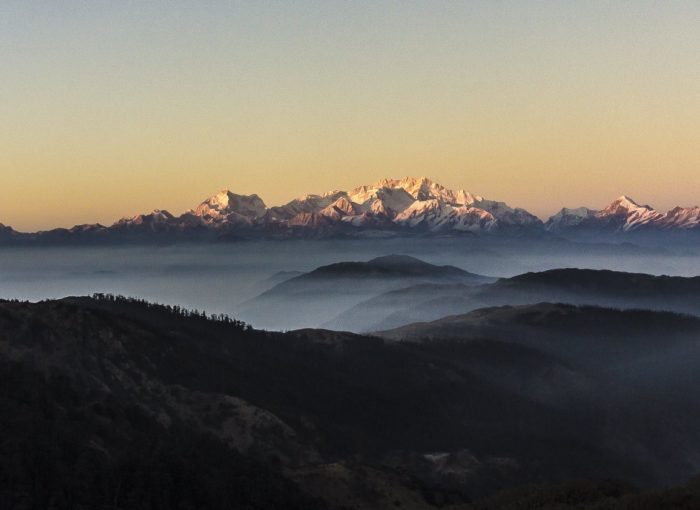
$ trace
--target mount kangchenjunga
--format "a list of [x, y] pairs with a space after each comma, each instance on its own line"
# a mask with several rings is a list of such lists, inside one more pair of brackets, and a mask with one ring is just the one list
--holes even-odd
[[178, 217], [165, 210], [157, 209], [150, 213], [119, 220], [109, 227], [97, 224], [76, 226], [71, 229], [60, 229], [34, 234], [40, 237], [59, 238], [63, 236], [78, 236], [122, 234], [137, 238], [155, 233], [214, 235], [219, 238], [254, 235], [280, 237], [295, 236], [362, 235], [368, 231], [390, 233], [405, 231], [442, 232], [448, 231], [481, 233], [523, 228], [541, 230], [543, 224], [538, 218], [523, 209], [513, 208], [504, 203], [485, 199], [462, 190], [454, 192], [426, 178], [407, 178], [400, 180], [384, 179], [372, 185], [361, 186], [350, 191], [332, 191], [319, 195], [307, 195], [280, 206], [268, 207], [258, 195], [240, 195], [225, 189]]
[[700, 232], [700, 207], [674, 208], [664, 214], [623, 196], [600, 211], [585, 208], [563, 209], [544, 223], [534, 215], [521, 208], [514, 208], [503, 202], [490, 200], [463, 190], [454, 191], [428, 179], [408, 177], [400, 180], [386, 179], [348, 191], [332, 191], [319, 195], [307, 195], [280, 206], [268, 207], [258, 195], [240, 195], [226, 189], [207, 199], [194, 208], [178, 216], [162, 210], [121, 219], [109, 227], [97, 224], [76, 226], [70, 229], [58, 229], [30, 234], [20, 234], [8, 227], [0, 226], [0, 240], [50, 240], [148, 239], [155, 234], [166, 234], [175, 238], [211, 237], [221, 239], [244, 237], [303, 237], [395, 235], [403, 233], [469, 233], [476, 234], [539, 233], [548, 232], [555, 235], [620, 234], [635, 232], [668, 231]]

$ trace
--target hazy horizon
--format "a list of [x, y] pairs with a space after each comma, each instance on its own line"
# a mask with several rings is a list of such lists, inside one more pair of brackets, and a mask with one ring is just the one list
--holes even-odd
[[[555, 243], [543, 245], [520, 240], [452, 238], [420, 239], [389, 238], [371, 240], [296, 240], [274, 241], [264, 240], [235, 243], [155, 245], [6, 247], [0, 251], [0, 299], [28, 299], [33, 301], [100, 292], [139, 297], [147, 300], [206, 310], [211, 313], [228, 313], [238, 316], [238, 306], [272, 286], [276, 273], [295, 271], [307, 272], [327, 264], [351, 261], [366, 261], [379, 256], [394, 254], [409, 255], [433, 264], [454, 266], [473, 273], [493, 277], [509, 277], [533, 271], [572, 267], [691, 277], [698, 276], [700, 253], [639, 248], [631, 249], [613, 245], [571, 245]], [[247, 315], [237, 317], [248, 321]]]

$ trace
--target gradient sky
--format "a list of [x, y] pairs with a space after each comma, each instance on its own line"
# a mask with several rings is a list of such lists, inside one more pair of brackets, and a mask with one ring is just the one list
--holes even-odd
[[700, 203], [700, 2], [694, 1], [424, 2], [311, 2], [57, 1], [1, 0], [0, 19], [0, 222], [26, 230], [98, 221], [108, 224], [121, 217], [162, 207], [179, 214], [225, 186], [239, 193], [258, 193], [271, 206], [302, 194], [349, 188], [383, 178], [426, 175], [450, 187], [466, 189], [546, 216], [563, 205], [601, 207], [623, 193], [659, 208]]

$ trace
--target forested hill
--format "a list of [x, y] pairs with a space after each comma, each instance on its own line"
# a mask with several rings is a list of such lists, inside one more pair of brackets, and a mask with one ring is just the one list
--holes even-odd
[[[619, 479], [614, 493], [601, 492], [595, 482], [578, 491], [618, 503], [635, 497], [627, 483], [648, 487], [685, 481], [692, 475], [697, 431], [690, 406], [683, 418], [676, 407], [660, 407], [639, 422], [646, 398], [658, 396], [658, 388], [626, 386], [626, 405], [618, 405], [608, 381], [548, 352], [496, 338], [469, 341], [397, 342], [331, 331], [307, 330], [285, 334], [260, 332], [228, 317], [207, 318], [204, 314], [110, 295], [33, 303], [0, 301], [0, 410], [0, 508], [184, 508], [471, 508], [503, 508], [527, 494], [504, 495], [502, 500], [483, 499], [514, 485], [582, 479]], [[681, 490], [686, 501], [696, 501], [691, 489]], [[694, 405], [678, 397], [673, 405]]]

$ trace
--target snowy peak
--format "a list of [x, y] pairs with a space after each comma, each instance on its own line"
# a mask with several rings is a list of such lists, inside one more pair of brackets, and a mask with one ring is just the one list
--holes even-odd
[[595, 217], [598, 211], [584, 207], [579, 207], [577, 208], [563, 208], [546, 222], [545, 227], [548, 231], [555, 232], [569, 228], [577, 227]]
[[564, 232], [568, 230], [612, 233], [617, 232], [647, 232], [653, 230], [683, 230], [700, 229], [700, 207], [676, 207], [663, 214], [648, 205], [641, 205], [628, 196], [622, 195], [600, 211], [585, 208], [571, 209], [565, 208], [550, 218], [545, 225], [548, 230], [554, 232]]
[[161, 223], [165, 223], [174, 219], [174, 215], [165, 210], [156, 209], [148, 214], [141, 214], [128, 218], [123, 218], [115, 223], [115, 225], [137, 225]]
[[597, 218], [614, 223], [618, 223], [617, 227], [624, 231], [634, 230], [646, 225], [649, 225], [661, 219], [663, 215], [647, 205], [640, 205], [626, 195], [622, 195], [597, 214]]
[[207, 200], [190, 213], [209, 225], [218, 227], [227, 226], [244, 226], [260, 229], [273, 227], [278, 230], [285, 228], [323, 229], [325, 231], [350, 227], [358, 228], [365, 227], [388, 229], [421, 229], [427, 231], [451, 231], [492, 232], [502, 227], [513, 228], [538, 228], [543, 225], [538, 218], [522, 209], [515, 209], [502, 202], [491, 201], [463, 190], [453, 191], [425, 177], [408, 177], [401, 179], [383, 179], [370, 185], [360, 186], [348, 192], [336, 190], [318, 195], [307, 195], [291, 201], [285, 205], [267, 208], [257, 195], [241, 196], [225, 190]]
[[308, 195], [295, 199], [284, 205], [270, 208], [267, 212], [267, 217], [273, 221], [287, 221], [302, 213], [316, 214], [327, 208], [342, 198], [347, 197], [347, 193], [341, 191], [336, 190], [318, 195]]
[[400, 180], [390, 179], [384, 179], [374, 184], [371, 188], [378, 189], [382, 188], [397, 189], [402, 189], [415, 199], [423, 201], [428, 200], [435, 199], [448, 204], [455, 205], [467, 205], [484, 199], [480, 196], [469, 193], [463, 190], [453, 191], [425, 177], [414, 178], [409, 177]]
[[[628, 196], [623, 194], [624, 195], [619, 196], [613, 203], [617, 203], [626, 207], [640, 207], [640, 203], [639, 205], [635, 200]], [[650, 206], [646, 206], [644, 207], [648, 207]]]
[[696, 206], [694, 207], [688, 207], [684, 208], [680, 207], [676, 207], [668, 211], [660, 221], [660, 225], [665, 229], [700, 229], [700, 207]]
[[360, 214], [362, 212], [359, 206], [353, 203], [345, 196], [340, 196], [337, 200], [320, 211], [320, 214], [327, 217], [338, 220], [348, 216], [352, 216]]
[[247, 196], [236, 194], [226, 189], [200, 203], [201, 204], [190, 213], [201, 218], [208, 223], [220, 222], [232, 219], [239, 221], [244, 220], [255, 220], [262, 217], [266, 213], [267, 209], [261, 198], [255, 194]]
[[380, 186], [372, 185], [370, 186], [362, 186], [351, 191], [348, 195], [348, 199], [359, 206], [360, 210], [364, 212], [385, 218], [392, 218], [397, 214], [409, 207], [416, 200], [402, 188], [394, 188], [386, 186]]
[[595, 215], [598, 211], [585, 207], [581, 207], [577, 208], [562, 208], [553, 218], [561, 219], [569, 217], [570, 218], [587, 218]]
[[489, 232], [495, 230], [498, 226], [498, 222], [492, 214], [485, 210], [465, 205], [454, 205], [442, 202], [436, 199], [418, 200], [394, 219], [397, 224], [413, 228], [420, 227], [434, 232], [451, 230], [466, 232]]
[[0, 237], [4, 240], [30, 240], [42, 238], [53, 242], [81, 238], [109, 239], [113, 233], [116, 239], [147, 239], [165, 234], [176, 240], [208, 239], [225, 240], [256, 238], [323, 237], [344, 237], [377, 238], [423, 233], [447, 234], [460, 233], [540, 236], [543, 230], [565, 237], [598, 241], [605, 236], [648, 234], [655, 232], [700, 234], [700, 207], [676, 207], [662, 213], [647, 205], [641, 205], [627, 195], [620, 196], [600, 211], [585, 207], [563, 208], [544, 223], [527, 211], [462, 190], [454, 191], [426, 177], [406, 177], [401, 179], [385, 179], [347, 191], [335, 190], [320, 194], [305, 195], [283, 205], [268, 208], [258, 195], [241, 195], [225, 189], [210, 197], [194, 208], [178, 216], [158, 209], [151, 212], [121, 219], [108, 228], [97, 224], [30, 234], [19, 233], [0, 223]]
[[640, 209], [651, 211], [651, 207], [647, 205], [642, 206], [626, 195], [622, 195], [600, 212], [604, 215], [613, 214], [625, 214], [631, 211], [636, 211]]
[[451, 192], [441, 185], [436, 183], [425, 177], [415, 178], [407, 177], [400, 180], [384, 179], [375, 184], [375, 187], [379, 187], [395, 189], [402, 189], [408, 193], [416, 200], [424, 200], [437, 199], [451, 195]]

